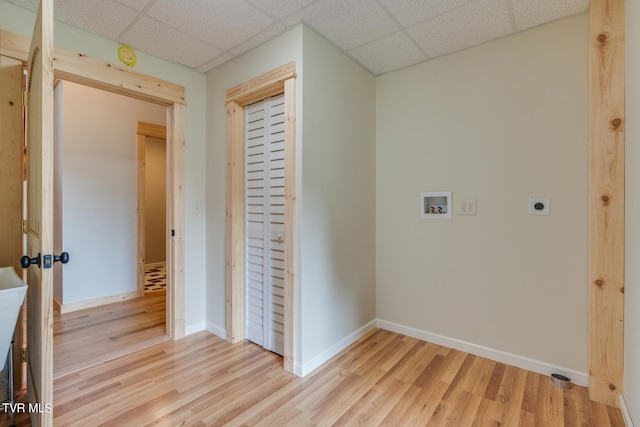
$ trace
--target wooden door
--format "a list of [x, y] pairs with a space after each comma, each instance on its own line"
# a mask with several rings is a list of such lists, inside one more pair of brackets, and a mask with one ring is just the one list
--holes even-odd
[[[0, 267], [12, 266], [18, 275], [22, 274], [19, 260], [24, 251], [23, 244], [22, 221], [22, 204], [23, 182], [22, 178], [23, 122], [22, 110], [23, 74], [23, 63], [15, 59], [0, 55], [0, 184], [0, 237]], [[20, 354], [23, 343], [22, 313], [20, 314], [15, 332], [14, 359], [14, 386], [18, 390], [26, 386], [26, 379], [23, 372]], [[1, 366], [5, 361], [0, 361]]]
[[30, 408], [32, 426], [53, 426], [53, 420], [53, 342], [52, 323], [53, 307], [52, 303], [53, 289], [53, 152], [53, 0], [41, 0], [39, 6], [29, 54], [27, 85], [28, 92], [26, 114], [27, 126], [27, 255], [33, 259], [39, 259], [39, 266], [34, 264], [29, 267], [27, 277], [29, 287], [27, 292], [28, 360], [28, 397]]

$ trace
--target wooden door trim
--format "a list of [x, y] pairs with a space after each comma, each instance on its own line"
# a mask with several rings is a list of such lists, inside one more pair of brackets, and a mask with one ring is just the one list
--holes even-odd
[[[184, 87], [127, 69], [119, 67], [83, 54], [55, 47], [54, 58], [54, 73], [57, 78], [104, 90], [168, 107], [166, 140], [171, 148], [167, 154], [167, 180], [171, 179], [168, 202], [169, 216], [168, 228], [173, 231], [168, 248], [170, 258], [166, 262], [173, 267], [167, 276], [167, 334], [174, 340], [185, 336], [185, 293], [184, 270], [185, 266], [184, 187], [185, 112], [185, 91]], [[4, 30], [0, 30], [0, 54], [26, 62], [28, 55], [30, 39]]]
[[[2, 197], [2, 205], [0, 219], [0, 233], [3, 237], [1, 244], [2, 248], [0, 255], [0, 265], [7, 266], [11, 265], [19, 276], [24, 276], [19, 260], [24, 253], [22, 228], [23, 210], [23, 156], [24, 151], [22, 93], [24, 89], [24, 81], [23, 62], [0, 55], [0, 116], [0, 127], [3, 131], [0, 152], [0, 177]], [[25, 365], [21, 362], [20, 349], [25, 348], [26, 304], [22, 304], [15, 332], [14, 359], [14, 384], [20, 389], [26, 387], [26, 374]]]
[[589, 74], [588, 213], [588, 349], [589, 393], [592, 400], [618, 408], [623, 382], [624, 326], [625, 190], [624, 182], [625, 174], [624, 130], [625, 116], [625, 52], [624, 31], [625, 7], [624, 0], [591, 0], [589, 12]]
[[[146, 159], [146, 138], [154, 138], [162, 140], [166, 142], [166, 126], [139, 121], [137, 122], [137, 157], [138, 161], [137, 168], [137, 278], [138, 296], [142, 297], [145, 293], [145, 274], [146, 256], [145, 205], [144, 201], [145, 191]], [[170, 230], [166, 230], [165, 234], [167, 241], [167, 248], [169, 248]], [[169, 200], [169, 190], [167, 185], [167, 200]], [[171, 152], [171, 147], [166, 148]]]
[[285, 98], [285, 221], [284, 227], [285, 241], [284, 268], [285, 272], [284, 287], [284, 369], [289, 372], [295, 372], [295, 309], [296, 293], [294, 276], [295, 262], [294, 239], [295, 227], [295, 86], [295, 63], [291, 62], [228, 90], [226, 99], [227, 113], [227, 163], [226, 262], [226, 317], [227, 339], [234, 344], [245, 339], [244, 316], [244, 179], [244, 106], [283, 93]]

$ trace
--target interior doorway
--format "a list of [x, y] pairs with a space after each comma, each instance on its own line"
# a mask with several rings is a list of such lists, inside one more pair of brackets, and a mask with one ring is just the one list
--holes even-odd
[[137, 190], [138, 272], [138, 290], [140, 296], [166, 290], [166, 262], [167, 258], [165, 234], [169, 232], [166, 226], [166, 172], [167, 168], [166, 157], [166, 127], [162, 125], [138, 121], [137, 126], [137, 171]]
[[[166, 316], [166, 241], [170, 237], [166, 225], [168, 216], [166, 174], [166, 107], [161, 106], [65, 81], [56, 83], [54, 116], [55, 150], [54, 246], [56, 251], [68, 251], [73, 261], [55, 270], [54, 289], [54, 378], [167, 339]], [[162, 289], [144, 302], [146, 277], [139, 277], [151, 263], [162, 264], [164, 276]]]
[[[139, 254], [140, 248], [163, 255], [155, 255], [159, 261], [166, 261], [166, 242], [168, 235], [165, 225], [167, 215], [166, 192], [166, 155], [162, 155], [163, 167], [146, 168], [138, 162], [141, 155], [144, 161], [146, 149], [165, 147], [164, 140], [166, 133], [141, 145], [138, 124], [142, 121], [159, 123], [163, 130], [167, 114], [165, 107], [62, 80], [55, 88], [55, 190], [57, 203], [54, 207], [56, 220], [54, 249], [71, 253], [72, 262], [55, 271], [54, 296], [60, 314], [135, 298], [144, 295], [139, 292], [139, 269], [144, 268], [145, 256]], [[144, 191], [146, 176], [140, 174], [140, 170], [154, 173], [163, 180], [149, 179], [148, 191]], [[161, 230], [145, 234], [145, 227], [156, 225], [160, 223]], [[159, 156], [155, 149], [149, 159], [155, 162]], [[145, 204], [144, 198], [147, 192], [155, 195]], [[145, 236], [151, 239], [151, 244], [145, 244]]]

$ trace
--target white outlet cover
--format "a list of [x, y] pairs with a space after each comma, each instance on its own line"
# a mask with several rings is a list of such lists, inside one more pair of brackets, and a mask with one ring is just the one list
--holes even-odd
[[[550, 209], [550, 205], [549, 198], [537, 198], [531, 197], [533, 198], [529, 198], [528, 211], [529, 215], [549, 215]], [[540, 203], [543, 206], [540, 209]]]
[[465, 200], [459, 203], [459, 215], [468, 216], [475, 216], [476, 214], [476, 200], [474, 199], [468, 199], [470, 200]]

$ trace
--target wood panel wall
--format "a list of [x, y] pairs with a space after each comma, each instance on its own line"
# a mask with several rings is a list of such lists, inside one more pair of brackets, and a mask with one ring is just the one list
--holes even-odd
[[624, 248], [624, 125], [625, 121], [624, 106], [625, 55], [624, 50], [624, 0], [592, 0], [589, 13], [589, 87], [588, 244], [588, 284], [589, 392], [592, 400], [612, 406], [619, 406], [619, 396], [622, 391], [623, 370]]

